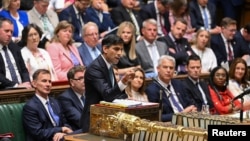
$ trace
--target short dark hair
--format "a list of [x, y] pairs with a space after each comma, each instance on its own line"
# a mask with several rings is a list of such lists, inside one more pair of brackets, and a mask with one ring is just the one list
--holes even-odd
[[0, 17], [0, 29], [2, 26], [3, 22], [7, 22], [11, 24], [13, 24], [13, 22], [9, 19], [8, 18]]
[[250, 34], [250, 23], [248, 23], [248, 24], [244, 26], [244, 29], [248, 32], [246, 33]]
[[33, 78], [33, 80], [37, 80], [37, 79], [40, 73], [41, 74], [50, 74], [51, 75], [50, 71], [46, 69], [39, 69], [37, 70], [36, 70], [32, 76]]
[[171, 4], [173, 1], [174, 0], [157, 0], [163, 5]]
[[69, 82], [70, 79], [74, 79], [74, 77], [75, 73], [80, 72], [84, 72], [85, 71], [85, 67], [80, 65], [76, 66], [75, 66], [70, 69], [67, 73], [67, 78]]
[[33, 28], [38, 32], [39, 36], [39, 38], [41, 38], [43, 33], [41, 29], [36, 24], [32, 23], [28, 25], [24, 27], [24, 28], [22, 32], [22, 36], [21, 41], [22, 41], [22, 45], [25, 46], [27, 45], [28, 35], [29, 31]]
[[175, 26], [177, 22], [180, 22], [186, 25], [187, 25], [187, 21], [183, 18], [175, 18], [174, 24]]
[[221, 22], [221, 27], [227, 27], [229, 25], [237, 25], [237, 21], [233, 19], [228, 17], [224, 17]]
[[229, 74], [227, 70], [223, 67], [222, 66], [218, 66], [213, 69], [212, 70], [209, 77], [209, 84], [213, 89], [217, 91], [217, 88], [216, 83], [215, 85], [213, 78], [214, 80], [215, 74], [219, 69], [220, 69], [224, 70], [226, 73], [226, 81], [223, 88], [221, 89], [226, 90], [227, 86], [229, 82]]
[[[102, 41], [102, 46], [106, 46], [108, 48], [113, 45], [124, 44], [124, 40], [123, 42], [122, 38], [115, 34], [110, 34], [106, 36], [105, 36]], [[103, 49], [102, 52], [103, 54]]]
[[200, 61], [201, 63], [201, 60], [199, 56], [197, 55], [190, 55], [187, 59], [186, 65], [190, 65], [189, 64], [191, 60], [197, 61]]

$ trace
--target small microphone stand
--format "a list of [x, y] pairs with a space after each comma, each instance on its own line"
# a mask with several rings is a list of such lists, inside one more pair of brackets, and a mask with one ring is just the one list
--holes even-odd
[[245, 98], [241, 97], [241, 103], [240, 116], [240, 121], [242, 124], [243, 120], [243, 107], [244, 99]]
[[160, 96], [159, 101], [159, 120], [161, 123], [162, 119], [161, 121], [162, 113], [162, 93], [163, 93], [161, 89], [159, 92]]

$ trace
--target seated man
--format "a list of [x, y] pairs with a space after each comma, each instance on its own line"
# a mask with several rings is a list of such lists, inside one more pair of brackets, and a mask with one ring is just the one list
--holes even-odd
[[[183, 88], [182, 82], [180, 80], [172, 79], [174, 74], [175, 63], [175, 59], [173, 57], [166, 55], [162, 55], [164, 56], [161, 56], [158, 62], [159, 62], [157, 68], [158, 73], [158, 77], [156, 79], [155, 78], [153, 83], [149, 84], [145, 91], [148, 96], [149, 101], [152, 102], [162, 102], [162, 114], [161, 121], [166, 122], [170, 121], [172, 120], [172, 116], [174, 113], [183, 112], [190, 112], [195, 111], [197, 110], [195, 106], [191, 104], [191, 100], [186, 94]], [[162, 99], [159, 98], [162, 93]]]
[[215, 112], [213, 104], [211, 100], [210, 93], [208, 88], [208, 84], [200, 79], [201, 69], [202, 69], [200, 57], [195, 55], [190, 55], [192, 56], [189, 56], [186, 67], [188, 77], [186, 78], [182, 81], [184, 86], [185, 93], [191, 98], [193, 103], [197, 108], [198, 112], [202, 110], [202, 105], [209, 105], [210, 111], [211, 113]]
[[82, 113], [85, 101], [85, 91], [84, 78], [85, 68], [82, 66], [75, 66], [69, 70], [67, 74], [68, 81], [71, 87], [66, 90], [60, 95], [59, 94], [58, 100], [62, 107], [65, 117], [70, 125], [74, 131], [77, 130], [81, 130], [80, 124], [80, 120], [81, 114]]
[[136, 44], [136, 52], [139, 63], [144, 71], [145, 71], [146, 75], [147, 78], [151, 78], [156, 76], [157, 74], [156, 65], [157, 67], [157, 62], [161, 55], [168, 54], [168, 49], [167, 45], [163, 42], [157, 41], [157, 23], [155, 19], [148, 19], [144, 21], [143, 24], [142, 32], [144, 39], [140, 41]]
[[48, 96], [51, 90], [52, 85], [51, 84], [51, 75], [49, 71], [45, 69], [38, 69], [33, 75], [33, 79], [32, 84], [35, 89], [35, 95], [24, 105], [23, 110], [23, 125], [26, 132], [26, 140], [29, 141], [46, 141], [44, 140], [51, 141], [58, 141], [62, 139], [63, 139], [64, 135], [71, 133], [72, 133], [72, 131], [69, 125], [65, 123], [65, 119], [62, 111], [58, 101], [57, 100], [53, 98]]

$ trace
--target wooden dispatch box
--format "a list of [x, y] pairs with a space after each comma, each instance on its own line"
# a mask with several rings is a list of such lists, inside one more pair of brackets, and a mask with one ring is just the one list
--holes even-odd
[[144, 106], [139, 106], [126, 108], [122, 107], [115, 107], [99, 104], [91, 105], [90, 110], [90, 133], [98, 135], [106, 136], [116, 138], [122, 138], [125, 136], [124, 135], [120, 128], [115, 125], [117, 124], [109, 122], [108, 117], [110, 116], [108, 115], [113, 115], [118, 112], [122, 112], [137, 116], [141, 118], [141, 119], [145, 119], [153, 121], [158, 121], [159, 119], [159, 104], [157, 103], [153, 103], [155, 104]]

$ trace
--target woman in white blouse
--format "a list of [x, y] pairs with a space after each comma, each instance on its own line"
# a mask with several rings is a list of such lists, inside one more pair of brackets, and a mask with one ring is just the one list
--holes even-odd
[[210, 34], [207, 30], [203, 29], [199, 29], [196, 34], [194, 44], [192, 46], [193, 51], [201, 58], [202, 66], [202, 73], [206, 73], [211, 71], [211, 70], [217, 66], [217, 60], [215, 55], [212, 49], [210, 48], [209, 47], [210, 38]]
[[[228, 88], [229, 90], [235, 97], [242, 93], [245, 89], [249, 89], [250, 85], [250, 84], [248, 80], [248, 73], [247, 64], [244, 59], [240, 58], [235, 58], [230, 66], [229, 73], [229, 83]], [[250, 110], [250, 95], [246, 95], [242, 98], [244, 98], [244, 109]]]
[[125, 91], [128, 96], [128, 99], [139, 101], [148, 102], [148, 99], [146, 93], [144, 92], [145, 88], [145, 75], [144, 71], [140, 68], [136, 68], [135, 71], [135, 75], [133, 80], [129, 82], [127, 88], [126, 87]]
[[51, 59], [47, 51], [41, 48], [38, 48], [38, 47], [42, 33], [41, 29], [35, 24], [30, 24], [24, 28], [22, 32], [22, 41], [24, 45], [24, 46], [21, 50], [22, 56], [29, 72], [30, 78], [30, 80], [32, 80], [32, 76], [34, 72], [38, 69], [46, 69], [50, 71], [52, 77], [52, 81], [56, 81], [57, 79], [57, 77], [55, 73]]

